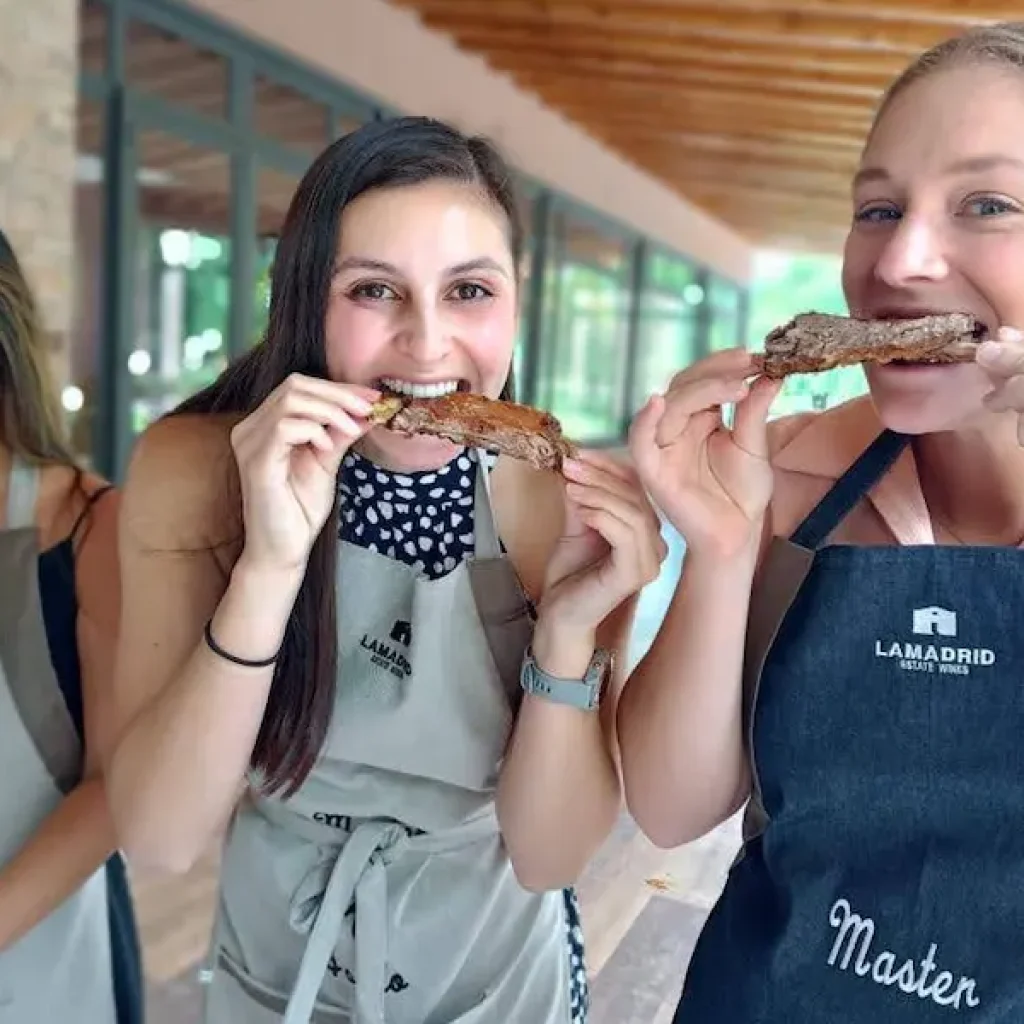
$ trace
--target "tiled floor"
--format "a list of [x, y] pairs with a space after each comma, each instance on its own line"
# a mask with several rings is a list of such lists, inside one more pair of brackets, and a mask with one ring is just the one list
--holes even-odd
[[[662, 851], [650, 844], [626, 815], [590, 865], [579, 887], [593, 996], [592, 1024], [670, 1024], [686, 965], [706, 915], [719, 892], [740, 839], [736, 819], [700, 841], [674, 851]], [[195, 1024], [199, 1020], [200, 990], [196, 975], [209, 929], [216, 881], [216, 858], [212, 855], [187, 877], [173, 880], [136, 879], [137, 898], [149, 983], [149, 1024]], [[644, 593], [638, 615], [632, 658], [640, 657], [655, 634], [677, 578], [682, 552], [678, 537], [669, 534], [670, 553], [661, 578]]]

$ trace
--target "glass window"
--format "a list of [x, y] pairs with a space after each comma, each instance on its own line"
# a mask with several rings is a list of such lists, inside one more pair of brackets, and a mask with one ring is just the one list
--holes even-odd
[[261, 74], [256, 74], [254, 89], [254, 117], [257, 134], [313, 156], [317, 154], [326, 146], [330, 132], [330, 113], [326, 106], [287, 85], [274, 81]]
[[624, 421], [624, 388], [630, 296], [631, 240], [565, 209], [555, 209], [552, 218], [551, 258], [546, 273], [543, 323], [537, 387], [538, 404], [560, 418], [567, 434], [583, 444], [621, 437]]
[[229, 215], [230, 167], [226, 152], [205, 149], [149, 128], [139, 132], [139, 221], [134, 259], [135, 315], [132, 346], [127, 367], [133, 381], [131, 415], [132, 429], [136, 434], [192, 393], [213, 381], [226, 365], [229, 329], [231, 264]]
[[257, 222], [258, 243], [254, 265], [255, 285], [254, 289], [255, 305], [253, 316], [253, 343], [259, 340], [266, 329], [269, 311], [270, 289], [270, 275], [279, 235], [289, 205], [300, 180], [300, 176], [262, 165], [257, 171], [256, 190], [258, 207]]
[[228, 62], [223, 56], [201, 48], [186, 39], [134, 19], [128, 25], [126, 43], [126, 76], [128, 84], [178, 106], [215, 118], [223, 119], [227, 116]]
[[670, 254], [655, 250], [651, 252], [646, 264], [643, 288], [640, 299], [633, 383], [633, 393], [630, 397], [630, 417], [640, 409], [652, 392], [664, 390], [674, 374], [698, 358], [699, 334], [699, 308], [704, 298], [704, 291], [698, 282], [695, 268], [688, 262]]
[[709, 347], [712, 352], [735, 347], [743, 343], [742, 333], [740, 291], [739, 287], [719, 277], [712, 276], [709, 283], [710, 323]]
[[533, 234], [533, 226], [535, 191], [520, 179], [517, 183], [517, 193], [520, 220], [524, 234], [519, 272], [519, 316], [513, 353], [512, 374], [515, 397], [522, 399], [526, 387], [524, 362], [527, 337], [531, 313], [531, 286], [536, 240]]

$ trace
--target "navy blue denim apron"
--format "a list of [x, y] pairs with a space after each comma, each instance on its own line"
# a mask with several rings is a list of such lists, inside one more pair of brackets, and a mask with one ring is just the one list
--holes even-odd
[[753, 594], [743, 674], [753, 795], [745, 824], [745, 845], [700, 938], [686, 977], [674, 1024], [906, 1024], [961, 1019], [982, 1024], [1024, 1023], [1024, 552], [1012, 548], [921, 545], [860, 547], [828, 543], [832, 533], [906, 448], [910, 438], [883, 431], [791, 536], [772, 543]]

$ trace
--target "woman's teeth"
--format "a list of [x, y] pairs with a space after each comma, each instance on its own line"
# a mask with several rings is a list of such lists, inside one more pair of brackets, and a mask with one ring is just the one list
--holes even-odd
[[457, 380], [427, 383], [414, 383], [394, 378], [382, 378], [381, 383], [385, 389], [391, 392], [417, 398], [425, 398], [438, 397], [452, 393], [458, 390], [459, 383]]

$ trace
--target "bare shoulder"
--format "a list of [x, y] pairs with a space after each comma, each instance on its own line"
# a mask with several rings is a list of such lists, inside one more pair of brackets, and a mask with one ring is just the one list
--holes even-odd
[[206, 415], [179, 415], [157, 421], [142, 434], [133, 452], [124, 488], [120, 524], [126, 541], [144, 548], [190, 550], [214, 548], [240, 540], [240, 503], [237, 468], [230, 442], [230, 431], [237, 418]]
[[789, 415], [770, 421], [767, 428], [770, 457], [774, 457], [817, 420], [820, 414], [815, 412], [803, 412]]
[[562, 531], [564, 518], [564, 479], [554, 472], [536, 469], [523, 461], [501, 457], [492, 472], [492, 493], [499, 532], [523, 584], [531, 596], [538, 597], [543, 585], [544, 574], [551, 550]]

